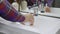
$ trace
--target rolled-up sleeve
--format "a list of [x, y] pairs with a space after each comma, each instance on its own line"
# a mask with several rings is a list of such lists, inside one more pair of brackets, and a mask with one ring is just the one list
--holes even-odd
[[7, 20], [15, 22], [23, 22], [25, 19], [26, 18], [22, 15], [18, 13], [19, 12], [15, 10], [10, 4], [7, 0], [4, 0], [0, 2], [0, 16]]

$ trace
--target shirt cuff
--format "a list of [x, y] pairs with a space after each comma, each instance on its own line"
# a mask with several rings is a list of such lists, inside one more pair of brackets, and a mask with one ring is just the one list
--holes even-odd
[[18, 22], [23, 22], [25, 19], [24, 15], [23, 17], [22, 15], [18, 20]]

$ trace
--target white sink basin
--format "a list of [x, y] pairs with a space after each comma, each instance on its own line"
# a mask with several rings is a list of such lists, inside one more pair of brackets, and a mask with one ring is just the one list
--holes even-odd
[[[21, 24], [17, 24], [17, 22], [13, 22], [7, 21], [1, 18], [0, 19], [1, 19], [0, 22], [0, 23], [4, 24], [0, 26], [0, 28], [1, 26], [0, 31], [8, 32], [10, 34], [56, 34], [56, 33], [60, 28], [60, 19], [48, 17], [42, 16], [35, 16], [34, 19], [35, 17], [35, 21], [33, 26], [26, 26], [25, 24], [25, 26]], [[2, 26], [3, 26], [3, 27], [2, 28]]]
[[5, 24], [1, 23], [0, 24], [0, 33], [7, 34], [19, 34], [21, 33], [15, 30], [13, 30], [14, 28]]

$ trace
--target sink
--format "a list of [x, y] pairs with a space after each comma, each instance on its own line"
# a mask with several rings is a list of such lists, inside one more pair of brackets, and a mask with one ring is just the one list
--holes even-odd
[[1, 27], [0, 25], [1, 29], [0, 27], [0, 33], [3, 34], [21, 34], [21, 33], [14, 30], [11, 30], [15, 28], [5, 25], [0, 23]]
[[[40, 34], [36, 32], [33, 32], [34, 30], [34, 28], [28, 27], [30, 26], [27, 27], [21, 24], [17, 24], [13, 22], [8, 21], [0, 17], [0, 32], [6, 34]], [[26, 29], [28, 28], [32, 28], [29, 30], [33, 30], [33, 31], [30, 31]], [[20, 27], [21, 27], [21, 28], [20, 29]]]
[[34, 16], [35, 19], [34, 24], [33, 26], [28, 26], [20, 24], [16, 24], [19, 22], [12, 22], [5, 20], [2, 18], [0, 18], [0, 28], [1, 26], [0, 31], [1, 32], [8, 34], [56, 34], [56, 31], [57, 33], [60, 28], [60, 19], [50, 17], [42, 16], [38, 15], [40, 16]]
[[0, 34], [9, 34], [10, 30], [9, 32], [8, 29], [6, 29], [4, 24], [0, 23]]

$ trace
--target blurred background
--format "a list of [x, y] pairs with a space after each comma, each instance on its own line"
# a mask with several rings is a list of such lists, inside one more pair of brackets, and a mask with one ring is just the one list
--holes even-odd
[[[52, 7], [57, 7], [57, 8], [60, 8], [60, 0], [53, 0], [53, 1], [51, 5]], [[12, 4], [14, 2], [14, 0], [8, 0]], [[18, 3], [21, 2], [22, 0], [17, 0]], [[30, 2], [30, 0], [26, 0], [27, 2], [29, 1], [31, 5], [32, 3]], [[29, 4], [29, 3], [28, 4]]]

